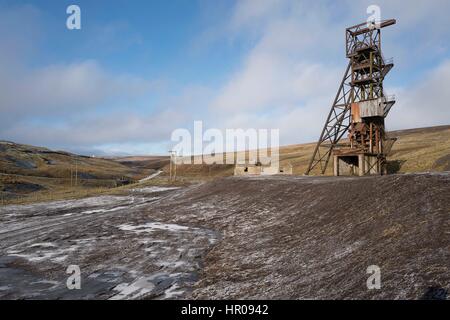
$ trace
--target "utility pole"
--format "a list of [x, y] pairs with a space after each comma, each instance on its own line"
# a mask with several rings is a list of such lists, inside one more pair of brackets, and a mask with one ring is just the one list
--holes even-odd
[[169, 152], [170, 156], [169, 165], [169, 179], [171, 182], [172, 178], [172, 154], [170, 150]]
[[177, 171], [177, 155], [175, 152], [174, 159], [174, 181], [176, 181]]
[[78, 186], [78, 164], [76, 160], [75, 165], [75, 186]]
[[176, 162], [177, 152], [173, 150], [170, 150], [169, 152], [170, 156], [169, 171], [170, 181], [175, 180], [176, 180], [176, 174], [177, 166]]

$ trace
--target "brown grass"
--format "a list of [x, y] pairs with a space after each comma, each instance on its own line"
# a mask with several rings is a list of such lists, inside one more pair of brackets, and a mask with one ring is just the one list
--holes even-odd
[[[438, 127], [415, 129], [389, 132], [389, 137], [398, 139], [392, 148], [391, 152], [388, 157], [389, 166], [397, 173], [403, 173], [445, 170], [445, 161], [440, 161], [444, 164], [440, 164], [438, 160], [450, 154], [450, 126], [441, 126]], [[294, 175], [303, 175], [306, 171], [316, 143], [303, 144], [284, 146], [280, 148], [280, 166], [292, 165]], [[206, 171], [199, 166], [191, 165], [185, 167], [184, 174], [191, 176], [205, 176], [205, 172], [212, 176], [228, 176], [233, 175], [233, 170], [229, 168], [225, 169], [224, 166], [217, 165], [211, 169], [211, 172]], [[332, 175], [332, 168], [331, 163], [327, 168], [326, 175]], [[226, 157], [232, 157], [233, 153], [227, 153]], [[311, 174], [320, 174], [317, 170]], [[163, 169], [168, 172], [168, 165]]]
[[[121, 193], [134, 186], [187, 184], [202, 181], [206, 181], [233, 175], [234, 165], [194, 165], [186, 164], [177, 166], [177, 181], [169, 181], [169, 167], [167, 157], [136, 157], [120, 158], [116, 160], [85, 157], [59, 152], [51, 152], [47, 149], [21, 145], [12, 145], [4, 150], [0, 150], [0, 203], [4, 204], [19, 203], [77, 198], [96, 195]], [[404, 173], [449, 170], [450, 152], [450, 126], [436, 127], [389, 132], [389, 136], [398, 138], [388, 158], [389, 164], [393, 172]], [[306, 170], [316, 143], [310, 143], [280, 147], [280, 160], [281, 166], [292, 165], [294, 175], [302, 175]], [[130, 182], [134, 182], [161, 168], [164, 172], [161, 176], [141, 184], [132, 184], [128, 186], [117, 187], [117, 180], [126, 177]], [[87, 175], [90, 179], [79, 179], [77, 188], [71, 182], [70, 173], [75, 167], [76, 162], [80, 176]], [[32, 163], [37, 167], [29, 169], [14, 165], [14, 160], [27, 161]], [[27, 187], [32, 188], [35, 184], [42, 188], [37, 191], [26, 191]], [[12, 195], [4, 190], [8, 188], [19, 189]], [[331, 174], [331, 166], [329, 164], [327, 174]], [[227, 157], [233, 155], [228, 152]]]

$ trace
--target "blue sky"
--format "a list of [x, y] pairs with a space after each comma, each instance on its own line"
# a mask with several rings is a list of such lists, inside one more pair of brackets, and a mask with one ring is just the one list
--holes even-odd
[[[447, 17], [450, 7], [450, 1], [358, 1], [247, 0], [109, 1], [64, 1], [60, 0], [36, 1], [0, 1], [0, 89], [0, 139], [90, 154], [165, 154], [171, 145], [170, 134], [177, 128], [191, 128], [194, 120], [203, 120], [205, 128], [279, 128], [282, 144], [309, 142], [317, 139], [347, 62], [344, 53], [344, 29], [367, 19], [366, 9], [369, 4], [380, 5], [382, 18], [397, 18], [398, 24], [383, 31], [385, 57], [395, 57], [396, 66], [386, 80], [386, 91], [397, 96], [398, 102], [387, 121], [388, 130], [450, 124], [448, 80], [450, 82], [450, 23]], [[81, 7], [82, 30], [66, 29], [66, 9], [72, 3]]]

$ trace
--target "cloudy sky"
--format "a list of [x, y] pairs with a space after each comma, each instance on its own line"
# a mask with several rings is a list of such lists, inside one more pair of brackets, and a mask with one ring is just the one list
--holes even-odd
[[[205, 128], [280, 128], [281, 144], [309, 142], [317, 139], [347, 63], [344, 51], [344, 31], [346, 27], [366, 21], [366, 8], [372, 4], [380, 5], [382, 19], [397, 18], [397, 25], [383, 30], [384, 55], [395, 59], [396, 66], [385, 81], [388, 94], [396, 94], [398, 101], [387, 120], [388, 130], [450, 124], [450, 18], [450, 0], [378, 1], [227, 0], [171, 0], [167, 1], [129, 0], [66, 1], [62, 0], [0, 1], [0, 139], [89, 154], [165, 154], [171, 148], [170, 137], [173, 130], [179, 128], [192, 129], [194, 120], [202, 120]], [[82, 30], [67, 30], [66, 25], [66, 9], [72, 3], [81, 7]]]

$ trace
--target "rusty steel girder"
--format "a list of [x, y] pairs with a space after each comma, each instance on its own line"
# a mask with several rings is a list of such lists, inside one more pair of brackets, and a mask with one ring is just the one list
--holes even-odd
[[384, 119], [395, 102], [395, 98], [387, 95], [383, 87], [383, 80], [394, 65], [392, 60], [385, 60], [381, 50], [381, 29], [396, 23], [394, 19], [379, 22], [379, 26], [363, 23], [346, 29], [346, 55], [349, 60], [347, 68], [343, 77], [336, 96], [305, 174], [309, 175], [314, 170], [318, 170], [321, 174], [325, 173], [334, 149], [347, 132], [350, 143], [348, 148], [366, 152], [373, 151], [373, 144], [378, 144], [376, 157], [383, 160], [385, 157], [381, 141], [385, 139], [384, 130]]

